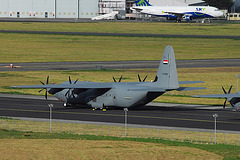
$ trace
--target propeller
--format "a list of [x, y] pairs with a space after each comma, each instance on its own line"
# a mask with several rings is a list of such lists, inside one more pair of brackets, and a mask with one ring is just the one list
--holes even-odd
[[[65, 96], [67, 96], [71, 90], [71, 87], [65, 94]], [[71, 77], [69, 75], [69, 83], [72, 84]], [[76, 79], [73, 84], [76, 84], [77, 83], [79, 79]], [[74, 90], [72, 90], [73, 99], [74, 98], [75, 98], [74, 94]]]
[[[224, 93], [226, 94], [230, 94], [231, 93], [232, 85], [231, 86], [228, 91], [227, 93], [225, 89], [224, 88], [223, 86], [222, 88]], [[224, 109], [226, 107], [227, 97], [224, 102], [223, 107]]]
[[145, 81], [148, 76], [149, 75], [145, 76], [146, 77], [142, 80], [144, 81], [142, 81], [140, 75], [138, 73], [138, 76], [139, 82], [144, 82], [145, 82]]
[[[121, 76], [118, 81], [119, 82], [121, 82], [123, 76]], [[114, 82], [117, 82], [114, 76], [113, 78]]]
[[[43, 91], [45, 89], [46, 90], [45, 93], [45, 98], [47, 101], [47, 92], [48, 94], [47, 88], [44, 88], [40, 90], [39, 93]], [[41, 85], [48, 85], [49, 81], [49, 76], [47, 76], [46, 84], [41, 81], [39, 81], [43, 84]]]

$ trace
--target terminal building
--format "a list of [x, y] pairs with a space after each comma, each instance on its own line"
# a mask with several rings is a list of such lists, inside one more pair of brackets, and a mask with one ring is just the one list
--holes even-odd
[[[126, 13], [127, 18], [132, 12], [130, 8], [131, 6], [135, 5], [135, 0], [0, 0], [0, 18], [90, 18], [110, 13], [114, 11], [121, 11], [121, 13]], [[171, 6], [176, 6], [201, 5], [205, 5], [205, 2], [201, 0], [167, 0], [169, 1], [163, 0], [149, 0], [150, 4], [154, 5]], [[240, 0], [235, 0], [235, 4], [240, 4]], [[236, 5], [236, 11], [238, 6]]]

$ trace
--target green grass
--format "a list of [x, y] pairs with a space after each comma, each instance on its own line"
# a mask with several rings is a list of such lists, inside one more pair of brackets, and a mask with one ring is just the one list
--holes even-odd
[[11, 131], [5, 130], [0, 130], [0, 139], [59, 139], [80, 140], [93, 140], [102, 141], [106, 140], [111, 141], [126, 141], [141, 142], [145, 142], [159, 144], [163, 144], [169, 146], [180, 146], [185, 147], [196, 148], [210, 152], [220, 155], [224, 157], [224, 159], [240, 159], [239, 154], [240, 146], [230, 145], [216, 144], [218, 145], [197, 144], [186, 142], [178, 142], [174, 141], [166, 140], [151, 138], [123, 138], [107, 136], [84, 135], [69, 134], [63, 133], [64, 134], [54, 133], [34, 132], [25, 132], [17, 131], [9, 130]]
[[1, 45], [0, 50], [0, 63], [34, 62], [57, 62], [80, 61], [108, 61], [141, 60], [160, 60], [166, 45], [170, 45], [174, 47], [176, 59], [211, 59], [215, 58], [219, 59], [226, 58], [240, 58], [239, 50], [240, 50], [239, 40], [233, 39], [218, 39], [196, 38], [177, 38], [131, 37], [86, 36], [58, 35], [24, 34], [8, 34], [0, 33], [0, 41]]

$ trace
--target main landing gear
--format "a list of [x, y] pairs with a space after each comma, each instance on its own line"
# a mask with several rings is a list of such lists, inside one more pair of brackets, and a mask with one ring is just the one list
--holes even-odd
[[100, 108], [95, 108], [97, 107], [93, 108], [93, 112], [94, 111], [98, 109], [103, 110], [101, 111], [106, 112], [108, 107], [107, 107], [103, 104], [104, 105]]

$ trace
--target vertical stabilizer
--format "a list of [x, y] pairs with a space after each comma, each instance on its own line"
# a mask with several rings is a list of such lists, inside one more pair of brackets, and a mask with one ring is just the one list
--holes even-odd
[[156, 83], [158, 87], [166, 89], [166, 90], [170, 90], [179, 88], [179, 84], [178, 79], [176, 66], [174, 50], [173, 49], [171, 46], [166, 46], [160, 63], [159, 68], [157, 73], [156, 78], [154, 82]]
[[136, 6], [151, 6], [151, 4], [148, 4], [150, 3], [146, 0], [135, 0]]

